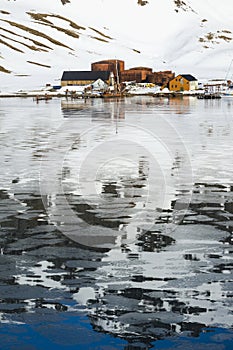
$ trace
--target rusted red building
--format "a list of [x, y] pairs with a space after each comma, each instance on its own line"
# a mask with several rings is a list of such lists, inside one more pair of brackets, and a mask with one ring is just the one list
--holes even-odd
[[168, 71], [164, 71], [154, 72], [148, 75], [147, 80], [150, 84], [151, 83], [158, 85], [164, 86], [168, 84], [170, 80], [174, 79], [175, 75], [175, 73], [169, 70]]
[[168, 82], [174, 78], [176, 74], [171, 71], [165, 71], [153, 72], [151, 68], [145, 67], [135, 67], [127, 70], [122, 71], [120, 75], [121, 76], [121, 80], [122, 82], [127, 81], [134, 81], [137, 83], [141, 83], [145, 82], [163, 86], [168, 84]]
[[122, 82], [127, 81], [134, 81], [138, 83], [145, 82], [147, 82], [147, 79], [150, 74], [152, 74], [152, 68], [144, 67], [135, 67], [127, 70], [122, 71], [120, 75], [121, 79]]
[[91, 70], [94, 71], [109, 71], [113, 72], [115, 77], [118, 75], [120, 81], [121, 72], [124, 70], [125, 65], [124, 61], [116, 59], [110, 59], [108, 60], [104, 60], [92, 63], [91, 66]]
[[123, 60], [113, 59], [109, 59], [100, 61], [91, 64], [91, 71], [108, 71], [113, 72], [115, 77], [115, 81], [120, 83], [128, 81], [134, 81], [137, 83], [151, 83], [162, 86], [168, 85], [166, 84], [175, 77], [175, 73], [169, 70], [165, 71], [153, 72], [152, 68], [140, 66], [141, 67], [135, 67], [125, 70], [125, 63]]

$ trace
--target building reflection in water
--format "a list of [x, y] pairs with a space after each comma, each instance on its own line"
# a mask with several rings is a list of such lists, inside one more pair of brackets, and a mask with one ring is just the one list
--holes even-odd
[[123, 101], [117, 99], [109, 100], [106, 102], [100, 98], [87, 98], [89, 99], [84, 99], [66, 100], [68, 99], [61, 100], [61, 108], [62, 114], [64, 118], [81, 118], [85, 117], [94, 121], [98, 121], [98, 120], [102, 121], [110, 119], [125, 119], [125, 110]]

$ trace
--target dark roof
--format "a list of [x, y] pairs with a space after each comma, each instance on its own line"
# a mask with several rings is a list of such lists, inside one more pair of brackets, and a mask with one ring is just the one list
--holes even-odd
[[94, 81], [100, 78], [101, 79], [104, 81], [108, 80], [110, 75], [110, 71], [64, 71], [61, 79], [62, 81], [81, 80], [92, 80]]
[[189, 74], [180, 74], [182, 77], [189, 81], [197, 81], [197, 79], [196, 78]]

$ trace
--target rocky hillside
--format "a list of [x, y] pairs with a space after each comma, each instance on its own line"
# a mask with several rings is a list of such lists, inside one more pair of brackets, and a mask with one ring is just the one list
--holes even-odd
[[162, 70], [171, 69], [177, 73], [190, 73], [200, 78], [224, 78], [232, 75], [229, 69], [233, 56], [233, 8], [231, 0], [182, 0], [147, 1], [139, 0], [52, 0], [48, 1], [14, 0], [2, 0], [0, 7], [0, 23], [1, 39], [0, 63], [1, 85], [0, 90], [11, 88], [19, 89], [28, 86], [40, 86], [46, 83], [58, 84], [63, 70], [89, 70], [92, 62], [109, 58], [116, 58], [124, 60], [127, 68], [139, 65], [148, 66], [156, 70]]

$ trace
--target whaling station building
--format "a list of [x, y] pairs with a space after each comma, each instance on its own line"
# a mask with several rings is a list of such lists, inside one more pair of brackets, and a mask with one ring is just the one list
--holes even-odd
[[113, 72], [109, 71], [64, 71], [61, 80], [61, 86], [75, 86], [73, 85], [79, 86], [90, 85], [94, 83], [96, 81], [100, 79], [109, 86], [113, 84], [115, 79]]
[[168, 87], [170, 91], [179, 91], [194, 90], [198, 89], [198, 80], [189, 74], [184, 74], [176, 76], [171, 70], [165, 71], [153, 72], [152, 68], [144, 67], [136, 67], [125, 70], [125, 61], [114, 59], [110, 59], [91, 63], [91, 71], [64, 71], [61, 80], [61, 86], [81, 86], [93, 84], [95, 81], [100, 80], [109, 86], [113, 86], [117, 83], [121, 84], [125, 82], [146, 83], [158, 85], [162, 87]]
[[172, 79], [171, 81], [170, 79], [168, 86], [170, 91], [190, 91], [197, 90], [198, 88], [198, 83], [197, 79], [193, 76], [189, 74], [180, 74]]
[[84, 85], [91, 84], [99, 78], [111, 86], [113, 76], [115, 81], [119, 80], [119, 83], [132, 81], [138, 83], [151, 83], [160, 85], [164, 85], [168, 83], [170, 79], [174, 78], [175, 74], [170, 71], [158, 72], [152, 72], [152, 68], [142, 67], [136, 67], [125, 70], [125, 63], [121, 60], [112, 59], [108, 60], [104, 60], [97, 62], [91, 63], [91, 71], [64, 71], [61, 80], [61, 86]]

